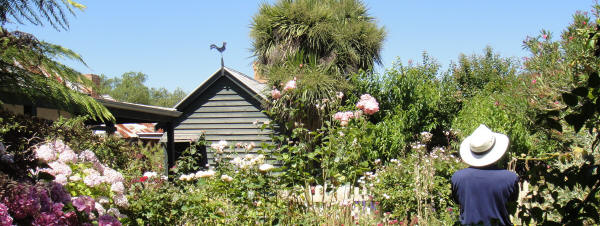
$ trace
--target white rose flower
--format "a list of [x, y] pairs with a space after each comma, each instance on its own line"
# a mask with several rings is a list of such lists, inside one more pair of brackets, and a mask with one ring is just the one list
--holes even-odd
[[208, 170], [206, 171], [202, 171], [202, 173], [200, 177], [202, 178], [206, 178], [213, 177], [216, 173], [216, 172], [212, 170]]
[[147, 177], [149, 178], [156, 177], [158, 174], [155, 172], [146, 172], [142, 175]]
[[275, 168], [273, 165], [269, 164], [261, 164], [259, 167], [259, 171], [264, 173], [267, 172], [268, 172]]
[[233, 181], [233, 178], [230, 176], [224, 174], [221, 176], [221, 180], [226, 182], [230, 182]]

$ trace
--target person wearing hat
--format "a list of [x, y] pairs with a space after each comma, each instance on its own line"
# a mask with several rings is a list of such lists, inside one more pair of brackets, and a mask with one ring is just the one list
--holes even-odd
[[505, 154], [509, 145], [509, 139], [506, 135], [492, 132], [489, 128], [482, 124], [461, 143], [459, 153], [463, 161], [470, 166], [454, 173], [451, 179], [452, 185], [452, 196], [454, 200], [460, 204], [460, 222], [464, 225], [512, 225], [507, 208], [508, 203], [517, 201], [519, 189], [518, 184], [518, 176], [513, 172], [499, 168], [496, 164]]

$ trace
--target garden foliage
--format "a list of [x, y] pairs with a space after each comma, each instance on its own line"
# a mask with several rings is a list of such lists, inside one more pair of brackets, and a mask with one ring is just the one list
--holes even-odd
[[[0, 121], [0, 224], [85, 223], [147, 225], [217, 224], [348, 225], [406, 224], [449, 225], [456, 223], [461, 209], [451, 198], [450, 179], [454, 172], [467, 166], [460, 161], [457, 146], [482, 122], [495, 131], [507, 134], [511, 141], [507, 157], [497, 165], [517, 172], [524, 190], [512, 215], [514, 224], [568, 225], [599, 224], [598, 192], [600, 188], [598, 116], [600, 46], [598, 39], [598, 15], [579, 12], [557, 41], [546, 31], [535, 37], [528, 37], [523, 44], [532, 54], [521, 61], [500, 56], [487, 46], [482, 54], [462, 55], [444, 72], [430, 55], [424, 54], [421, 62], [404, 64], [398, 59], [393, 66], [378, 74], [369, 68], [379, 60], [379, 43], [369, 43], [368, 53], [358, 53], [359, 49], [345, 48], [363, 31], [377, 31], [367, 41], [381, 41], [384, 32], [374, 25], [359, 1], [327, 1], [324, 8], [316, 7], [320, 2], [301, 0], [265, 4], [253, 21], [256, 54], [270, 88], [265, 106], [274, 123], [261, 125], [279, 131], [273, 137], [273, 144], [262, 144], [262, 149], [271, 149], [272, 157], [262, 152], [249, 154], [256, 144], [231, 144], [224, 140], [210, 144], [201, 140], [186, 150], [166, 176], [162, 147], [127, 141], [111, 136], [92, 135], [84, 124], [86, 117], [53, 122], [1, 112]], [[209, 148], [216, 154], [214, 167], [203, 166], [199, 147]], [[248, 153], [232, 155], [224, 150], [234, 146], [245, 149]], [[346, 20], [368, 22], [347, 27], [338, 24]], [[320, 31], [333, 32], [329, 37]], [[340, 5], [344, 10], [331, 10]]]

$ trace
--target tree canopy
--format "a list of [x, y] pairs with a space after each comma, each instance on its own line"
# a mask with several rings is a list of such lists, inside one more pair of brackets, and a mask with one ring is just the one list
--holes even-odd
[[165, 88], [150, 88], [145, 85], [148, 75], [140, 72], [127, 72], [122, 74], [120, 78], [108, 78], [102, 74], [99, 90], [100, 94], [108, 94], [113, 98], [120, 101], [143, 104], [150, 105], [155, 105], [167, 107], [172, 107], [186, 96], [186, 93], [180, 87], [171, 92]]

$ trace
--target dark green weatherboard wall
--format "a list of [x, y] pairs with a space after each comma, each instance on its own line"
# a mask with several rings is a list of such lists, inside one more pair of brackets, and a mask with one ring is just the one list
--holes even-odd
[[[238, 142], [247, 143], [254, 142], [257, 147], [249, 153], [256, 154], [263, 142], [271, 143], [270, 135], [272, 130], [261, 130], [261, 125], [266, 121], [270, 121], [267, 115], [261, 112], [260, 102], [255, 98], [237, 85], [227, 77], [224, 76], [219, 78], [190, 105], [184, 111], [182, 115], [174, 124], [174, 132], [176, 141], [204, 133], [206, 141], [210, 143], [224, 140], [228, 142], [229, 146], [233, 146]], [[230, 155], [234, 155], [233, 151], [237, 153], [245, 153], [244, 148], [238, 148], [234, 150], [228, 147], [225, 151], [225, 156]], [[208, 164], [214, 165], [214, 155], [213, 150], [207, 147]]]

